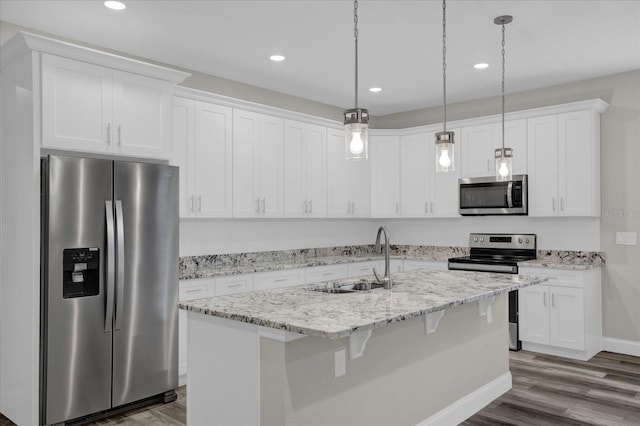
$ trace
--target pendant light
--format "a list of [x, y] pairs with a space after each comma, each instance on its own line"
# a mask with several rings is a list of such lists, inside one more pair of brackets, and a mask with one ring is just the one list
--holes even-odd
[[454, 155], [454, 132], [446, 130], [447, 121], [446, 116], [447, 107], [446, 102], [446, 0], [443, 0], [442, 5], [442, 21], [443, 35], [442, 39], [443, 47], [443, 87], [444, 109], [444, 124], [443, 131], [435, 134], [436, 139], [435, 143], [436, 153], [436, 172], [447, 172], [455, 170]]
[[507, 181], [512, 179], [512, 168], [513, 150], [510, 148], [505, 148], [504, 115], [505, 117], [505, 25], [513, 21], [513, 17], [509, 15], [503, 15], [494, 19], [494, 24], [502, 26], [502, 111], [502, 148], [495, 149], [495, 165], [496, 179], [500, 181]]
[[345, 139], [345, 151], [347, 160], [366, 160], [368, 157], [368, 124], [369, 118], [368, 109], [358, 108], [358, 10], [358, 1], [354, 0], [353, 14], [354, 18], [355, 61], [355, 108], [344, 111]]

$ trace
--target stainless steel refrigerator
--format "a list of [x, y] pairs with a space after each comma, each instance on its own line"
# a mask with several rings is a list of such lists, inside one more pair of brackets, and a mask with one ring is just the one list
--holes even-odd
[[87, 417], [91, 419], [155, 400], [173, 401], [178, 383], [178, 312], [178, 168], [154, 164], [56, 156], [42, 158], [42, 178], [41, 357], [41, 423], [48, 425]]

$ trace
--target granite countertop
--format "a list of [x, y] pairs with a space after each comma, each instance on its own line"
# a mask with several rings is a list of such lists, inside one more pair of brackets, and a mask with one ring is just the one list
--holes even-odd
[[543, 282], [548, 279], [528, 276], [458, 271], [440, 271], [423, 269], [406, 272], [400, 272], [393, 275], [394, 287], [390, 290], [380, 288], [369, 291], [337, 294], [315, 291], [311, 289], [322, 287], [332, 287], [349, 280], [246, 293], [180, 302], [179, 307], [184, 310], [292, 332], [335, 339], [346, 337], [355, 332], [384, 326], [388, 324], [427, 314]]

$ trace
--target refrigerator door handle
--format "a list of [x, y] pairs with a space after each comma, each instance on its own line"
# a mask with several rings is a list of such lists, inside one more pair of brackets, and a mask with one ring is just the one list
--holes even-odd
[[116, 220], [117, 256], [117, 277], [116, 281], [117, 287], [115, 313], [115, 330], [120, 330], [122, 323], [124, 295], [124, 278], [125, 274], [124, 255], [124, 225], [122, 205], [122, 200], [115, 200]]
[[112, 330], [113, 310], [113, 301], [115, 289], [115, 265], [116, 261], [115, 252], [115, 235], [114, 222], [113, 205], [112, 201], [105, 201], [106, 224], [107, 242], [107, 255], [106, 292], [106, 302], [105, 317], [104, 332], [109, 334]]

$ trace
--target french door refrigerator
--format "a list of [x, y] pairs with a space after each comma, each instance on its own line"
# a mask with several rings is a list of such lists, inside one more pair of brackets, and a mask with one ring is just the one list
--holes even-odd
[[41, 341], [40, 406], [41, 423], [47, 425], [81, 419], [88, 420], [155, 400], [173, 401], [178, 383], [177, 312], [178, 284], [178, 168], [170, 166], [89, 158], [76, 158], [50, 155], [42, 159], [42, 192]]

